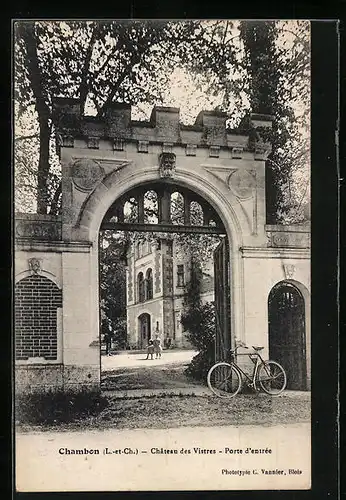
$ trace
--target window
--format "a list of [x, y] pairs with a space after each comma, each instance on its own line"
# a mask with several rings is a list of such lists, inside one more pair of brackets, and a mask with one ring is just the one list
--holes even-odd
[[150, 269], [148, 269], [146, 275], [146, 300], [151, 300], [153, 297], [153, 283], [152, 270]]
[[176, 326], [176, 330], [179, 330], [181, 326], [181, 315], [180, 311], [175, 311]]
[[138, 301], [140, 302], [144, 302], [145, 298], [145, 286], [144, 277], [142, 272], [141, 271], [138, 275], [138, 281], [137, 279], [138, 287]]
[[182, 265], [177, 265], [177, 286], [179, 287], [183, 287], [185, 283], [184, 282], [184, 265], [180, 264]]
[[173, 254], [173, 242], [171, 241], [167, 241], [167, 252], [166, 250], [167, 255], [172, 256]]

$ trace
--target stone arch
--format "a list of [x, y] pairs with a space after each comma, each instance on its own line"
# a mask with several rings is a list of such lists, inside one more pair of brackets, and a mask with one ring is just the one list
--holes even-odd
[[[37, 274], [45, 277], [51, 281], [61, 290], [62, 288], [62, 284], [59, 278], [51, 272], [40, 269]], [[33, 275], [33, 271], [28, 269], [28, 270], [23, 271], [15, 275], [15, 284], [22, 279]]]
[[[129, 191], [143, 184], [159, 180], [158, 174], [151, 168], [136, 171], [135, 166], [130, 165], [119, 172], [112, 172], [99, 184], [88, 198], [81, 209], [78, 223], [74, 228], [79, 238], [90, 241], [94, 241], [97, 237], [102, 221], [107, 211], [115, 200], [119, 198]], [[203, 177], [197, 173], [187, 172], [177, 170], [174, 180], [174, 184], [194, 191], [207, 201], [216, 211], [219, 215], [225, 227], [230, 243], [233, 248], [238, 248], [242, 246], [242, 234], [241, 225], [239, 220], [240, 212], [237, 214], [235, 208], [236, 202], [232, 205], [229, 201], [234, 199], [234, 195], [225, 187], [225, 190], [216, 187], [215, 180], [207, 170]]]
[[[241, 224], [247, 224], [242, 216], [242, 212], [237, 201], [226, 185], [217, 180], [210, 172], [204, 171], [202, 175], [195, 171], [185, 171], [177, 168], [174, 178], [170, 182], [179, 187], [190, 189], [209, 203], [218, 214], [225, 228], [230, 247], [230, 286], [231, 292], [230, 296], [232, 313], [231, 322], [231, 331], [235, 337], [242, 337], [245, 323], [243, 283], [244, 279], [243, 264], [239, 250], [243, 245], [243, 237]], [[98, 235], [104, 216], [115, 201], [133, 189], [144, 184], [160, 180], [157, 170], [149, 167], [139, 169], [135, 164], [131, 163], [119, 171], [110, 173], [94, 190], [83, 205], [80, 212], [77, 225], [72, 228], [72, 233], [67, 236], [77, 241], [87, 241], [92, 243], [90, 265], [91, 283], [96, 285], [91, 287], [92, 303], [96, 305], [91, 312], [92, 316], [91, 321], [97, 331], [98, 319], [98, 311], [96, 306], [99, 302], [98, 278]]]

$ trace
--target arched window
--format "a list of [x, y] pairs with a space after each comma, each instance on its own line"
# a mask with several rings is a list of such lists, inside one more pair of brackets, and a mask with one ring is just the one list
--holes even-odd
[[141, 271], [138, 275], [137, 281], [138, 287], [138, 301], [140, 302], [144, 302], [145, 298], [145, 286], [144, 277], [142, 272]]
[[131, 197], [124, 203], [123, 208], [123, 216], [124, 222], [131, 223], [137, 222], [138, 216], [138, 200], [135, 199], [137, 198]]
[[183, 225], [184, 223], [184, 199], [183, 195], [179, 192], [176, 191], [171, 194], [171, 220], [173, 224], [179, 225]]
[[149, 268], [147, 271], [146, 276], [146, 300], [151, 300], [153, 297], [153, 282], [152, 269]]
[[150, 224], [158, 224], [158, 197], [156, 191], [152, 190], [145, 192], [143, 201], [144, 205], [144, 222]]
[[192, 225], [196, 225], [198, 226], [203, 225], [203, 221], [204, 219], [202, 206], [198, 202], [194, 201], [191, 201], [190, 205], [191, 223]]

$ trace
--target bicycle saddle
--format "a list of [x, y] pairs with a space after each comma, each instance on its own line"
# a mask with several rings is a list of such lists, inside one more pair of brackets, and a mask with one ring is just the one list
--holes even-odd
[[259, 351], [265, 348], [262, 346], [252, 346], [253, 349], [257, 351]]

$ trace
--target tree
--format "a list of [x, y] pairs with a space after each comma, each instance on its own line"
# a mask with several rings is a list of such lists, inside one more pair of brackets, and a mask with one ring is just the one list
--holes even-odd
[[267, 162], [267, 206], [268, 222], [275, 223], [302, 222], [305, 217], [304, 209], [309, 200], [309, 166], [310, 72], [310, 36], [309, 21], [246, 21], [229, 23], [224, 21], [214, 27], [217, 34], [213, 36], [208, 53], [189, 61], [189, 69], [199, 75], [204, 75], [208, 80], [207, 93], [220, 96], [218, 109], [228, 112], [230, 126], [237, 127], [242, 119], [251, 112], [270, 114], [274, 117], [273, 129], [269, 134], [267, 129], [261, 130], [263, 138], [269, 140], [273, 146], [273, 151]]
[[81, 112], [90, 111], [102, 118], [108, 105], [113, 101], [134, 104], [142, 102], [153, 104], [162, 101], [162, 95], [168, 77], [177, 61], [177, 53], [184, 53], [183, 47], [189, 47], [190, 53], [203, 41], [197, 30], [199, 23], [194, 21], [174, 22], [142, 20], [144, 21], [99, 21], [95, 22], [77, 21], [20, 21], [15, 24], [15, 80], [14, 91], [17, 120], [27, 114], [30, 107], [34, 107], [35, 125], [29, 136], [34, 140], [39, 140], [37, 167], [37, 188], [36, 193], [38, 213], [47, 213], [54, 196], [50, 189], [51, 157], [51, 141], [55, 139], [52, 117], [52, 101], [55, 96], [72, 97], [80, 99]]
[[76, 97], [80, 99], [81, 111], [103, 116], [108, 103], [117, 101], [145, 107], [166, 102], [169, 91], [169, 79], [174, 71], [186, 70], [191, 79], [187, 93], [207, 96], [200, 101], [209, 106], [227, 111], [230, 125], [235, 126], [251, 107], [253, 111], [272, 111], [275, 119], [272, 137], [274, 149], [267, 163], [268, 177], [269, 197], [274, 202], [268, 207], [272, 221], [300, 221], [303, 217], [303, 208], [309, 197], [309, 175], [307, 167], [309, 160], [309, 23], [305, 21], [238, 22], [225, 20], [213, 21], [130, 21], [20, 21], [15, 23], [15, 57], [14, 88], [16, 123], [21, 119], [32, 124], [15, 142], [16, 185], [21, 201], [28, 197], [33, 180], [38, 213], [57, 212], [59, 205], [59, 163], [54, 152], [55, 133], [52, 118], [52, 96]]
[[[294, 106], [307, 107], [308, 103], [308, 62], [309, 48], [307, 24], [299, 24], [291, 27], [297, 31], [288, 30], [295, 37], [291, 49], [287, 50], [285, 33], [288, 29], [285, 23], [279, 24], [275, 21], [259, 22], [242, 22], [240, 31], [244, 43], [245, 59], [248, 68], [251, 108], [258, 113], [273, 115], [273, 129], [266, 135], [272, 146], [272, 151], [267, 163], [267, 219], [269, 223], [292, 218], [291, 210], [297, 207], [297, 213], [301, 207], [295, 199], [292, 191], [293, 175], [294, 169], [303, 164], [307, 165], [309, 147], [308, 142], [308, 137], [303, 138], [302, 127], [306, 126], [307, 109], [300, 118]], [[303, 214], [297, 214], [296, 220]]]
[[123, 233], [114, 233], [110, 231], [105, 231], [101, 234], [100, 241], [100, 297], [101, 319], [109, 321], [114, 335], [114, 340], [119, 348], [125, 348], [127, 339], [126, 324], [126, 256], [128, 245], [129, 245], [127, 236]]
[[198, 354], [194, 356], [186, 371], [188, 375], [199, 380], [206, 380], [207, 373], [213, 361], [214, 355], [215, 329], [215, 310], [213, 302], [202, 303], [201, 296], [202, 271], [200, 263], [192, 258], [191, 265], [190, 279], [186, 287], [184, 302], [184, 310], [181, 319], [181, 323], [187, 332], [186, 336], [190, 343], [198, 350]]

